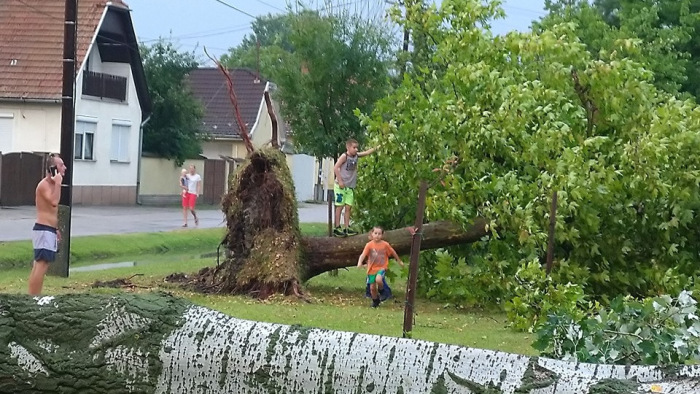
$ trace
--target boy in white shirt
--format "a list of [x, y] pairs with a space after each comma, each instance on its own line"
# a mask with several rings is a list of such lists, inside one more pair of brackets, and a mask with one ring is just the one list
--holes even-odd
[[197, 197], [201, 194], [201, 183], [202, 179], [200, 175], [196, 173], [196, 167], [193, 165], [189, 165], [189, 174], [186, 174], [187, 183], [186, 181], [187, 188], [186, 192], [183, 196], [182, 201], [184, 223], [182, 227], [188, 227], [188, 216], [187, 211], [189, 210], [194, 217], [195, 225], [199, 225], [199, 221], [195, 209]]

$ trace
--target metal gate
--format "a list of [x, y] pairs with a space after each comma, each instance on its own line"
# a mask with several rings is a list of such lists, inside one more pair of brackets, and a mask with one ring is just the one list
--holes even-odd
[[222, 196], [226, 191], [226, 161], [218, 159], [207, 159], [204, 163], [203, 188], [203, 203], [220, 205]]
[[0, 175], [0, 205], [7, 206], [35, 205], [35, 192], [37, 185], [44, 176], [44, 155], [36, 154], [28, 152], [16, 152], [14, 153], [8, 153], [1, 156]]

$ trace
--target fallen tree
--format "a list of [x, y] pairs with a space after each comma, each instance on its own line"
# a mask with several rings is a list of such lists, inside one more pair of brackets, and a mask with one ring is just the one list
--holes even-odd
[[[267, 93], [266, 98], [268, 113], [273, 123], [272, 148], [255, 149], [248, 135], [246, 126], [241, 119], [234, 85], [229, 73], [216, 59], [211, 58], [218, 66], [227, 84], [230, 99], [238, 125], [248, 153], [246, 160], [229, 179], [229, 189], [222, 199], [222, 207], [227, 223], [227, 233], [222, 243], [228, 250], [227, 257], [223, 264], [203, 270], [193, 278], [186, 278], [187, 285], [199, 291], [221, 293], [243, 293], [265, 298], [274, 293], [301, 295], [301, 284], [310, 278], [327, 271], [355, 265], [367, 240], [366, 236], [360, 235], [343, 239], [333, 238], [303, 238], [300, 233], [295, 192], [291, 174], [284, 154], [278, 149], [276, 127], [277, 121]], [[462, 243], [474, 242], [487, 235], [485, 220], [478, 219], [466, 229], [454, 223], [442, 222], [425, 225], [422, 235], [422, 249], [445, 247]], [[412, 235], [407, 229], [387, 231], [385, 238], [400, 253], [409, 253]]]
[[[304, 264], [305, 268], [303, 278], [307, 279], [333, 269], [343, 268], [356, 265], [357, 260], [368, 240], [364, 234], [346, 238], [316, 237], [307, 237], [302, 239], [302, 245], [304, 253]], [[486, 221], [482, 219], [476, 219], [472, 225], [466, 230], [454, 223], [443, 221], [425, 224], [422, 229], [422, 234], [417, 235], [422, 237], [421, 246], [422, 250], [446, 247], [460, 244], [476, 242], [487, 235], [486, 226]], [[383, 237], [400, 254], [408, 254], [410, 251], [413, 234], [407, 229], [387, 230]]]
[[70, 295], [39, 298], [15, 295], [0, 295], [0, 392], [7, 393], [257, 393], [482, 393], [645, 393], [650, 392], [687, 393], [700, 391], [700, 366], [661, 368], [654, 366], [627, 366], [583, 364], [414, 340], [239, 320], [164, 294]]

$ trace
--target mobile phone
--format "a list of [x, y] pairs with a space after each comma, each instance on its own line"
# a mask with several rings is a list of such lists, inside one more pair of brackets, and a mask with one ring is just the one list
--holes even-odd
[[49, 169], [50, 172], [52, 177], [56, 176], [57, 172], [57, 168], [56, 166], [53, 166], [49, 167]]

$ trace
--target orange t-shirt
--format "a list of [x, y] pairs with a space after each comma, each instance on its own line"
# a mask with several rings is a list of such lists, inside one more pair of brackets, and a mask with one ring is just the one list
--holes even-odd
[[363, 253], [368, 256], [368, 262], [367, 275], [373, 275], [382, 270], [387, 270], [389, 257], [390, 256], [396, 253], [395, 252], [388, 242], [382, 240], [378, 242], [372, 241], [368, 242], [365, 247]]

